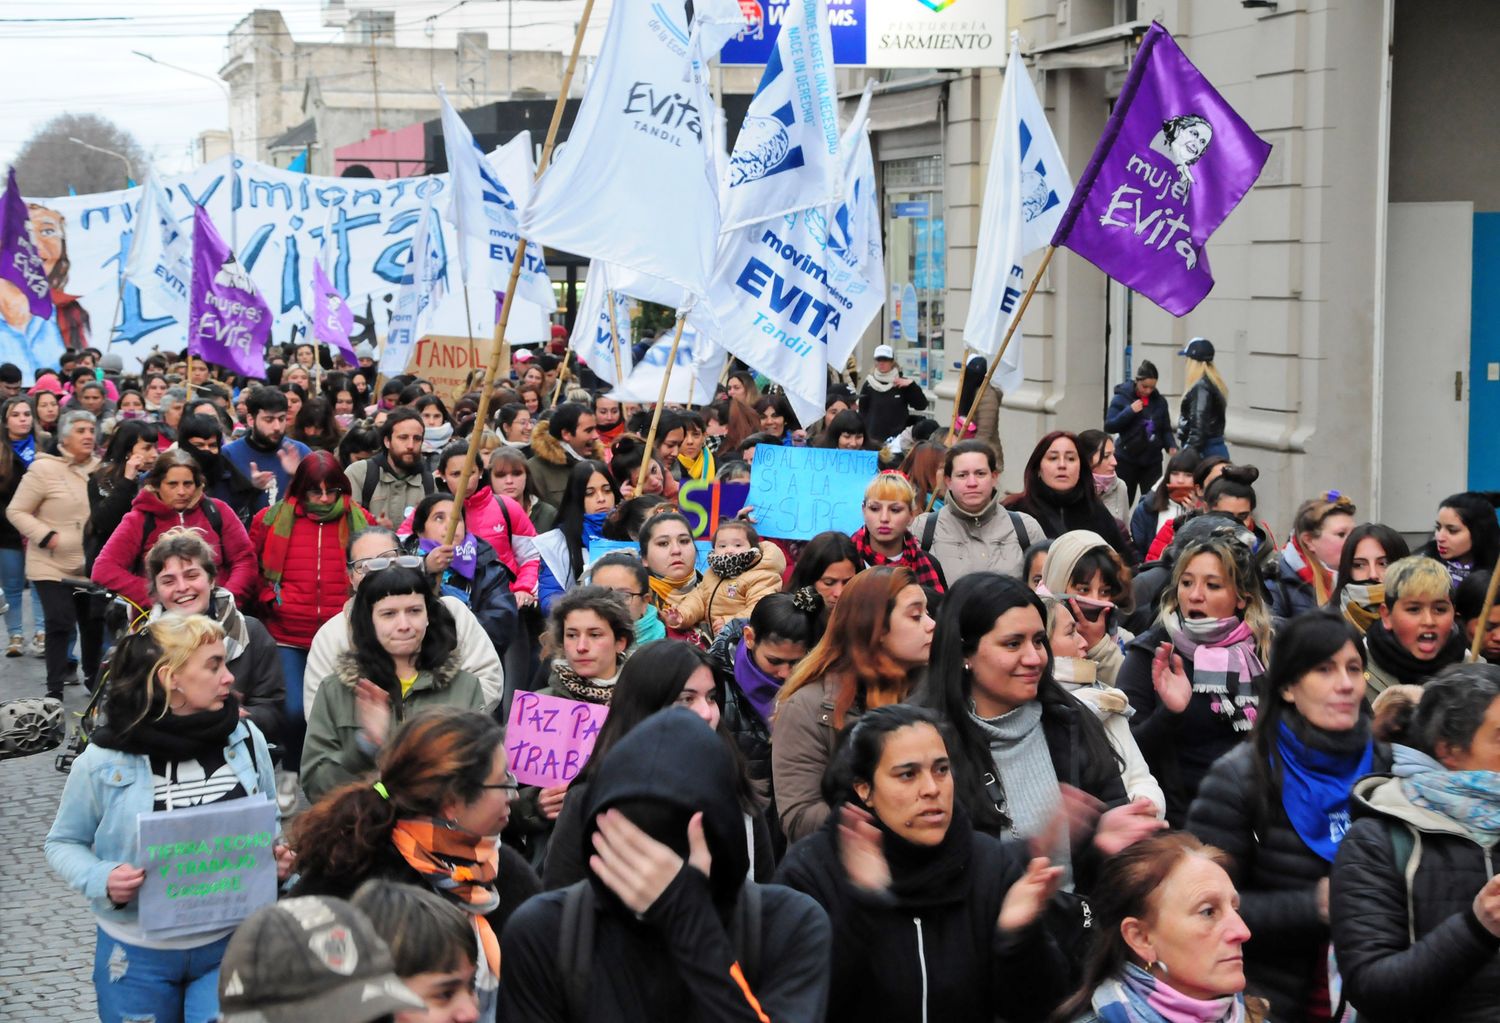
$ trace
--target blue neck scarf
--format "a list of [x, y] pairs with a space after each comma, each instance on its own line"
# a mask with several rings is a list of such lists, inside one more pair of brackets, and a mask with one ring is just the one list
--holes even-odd
[[1313, 748], [1298, 738], [1285, 720], [1279, 724], [1274, 757], [1282, 767], [1282, 802], [1291, 823], [1306, 845], [1321, 858], [1331, 863], [1341, 840], [1350, 825], [1349, 803], [1353, 785], [1362, 776], [1369, 773], [1373, 758], [1373, 744], [1366, 730], [1363, 746], [1353, 752], [1336, 752]]
[[645, 614], [634, 623], [636, 648], [647, 643], [666, 638], [666, 627], [655, 606], [648, 604]]
[[590, 541], [602, 538], [605, 521], [610, 515], [610, 511], [585, 514], [582, 525], [582, 537], [585, 551]]
[[20, 440], [11, 442], [12, 449], [17, 459], [21, 461], [23, 465], [29, 468], [34, 460], [36, 453], [36, 448], [34, 435], [29, 433]]

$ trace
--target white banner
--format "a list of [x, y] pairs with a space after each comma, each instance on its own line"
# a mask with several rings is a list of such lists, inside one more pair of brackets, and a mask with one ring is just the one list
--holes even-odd
[[148, 175], [136, 213], [136, 224], [124, 269], [124, 279], [139, 288], [150, 287], [157, 291], [168, 307], [178, 311], [184, 319], [187, 315], [192, 266], [191, 237], [179, 225], [172, 211], [170, 201], [153, 170]]
[[[983, 201], [969, 312], [964, 329], [964, 345], [992, 360], [1016, 311], [1027, 284], [1022, 264], [1024, 257], [1048, 244], [1073, 194], [1072, 182], [1018, 49], [1012, 49], [1007, 66]], [[1017, 329], [994, 375], [993, 386], [1009, 394], [1023, 383], [1023, 339]]]
[[422, 334], [434, 303], [440, 301], [445, 290], [447, 264], [442, 248], [441, 230], [429, 199], [421, 211], [416, 230], [406, 277], [402, 284], [378, 368], [379, 373], [389, 377], [405, 373], [417, 340]]
[[[667, 402], [702, 405], [711, 402], [728, 354], [688, 323], [684, 327], [666, 394]], [[660, 394], [662, 380], [671, 351], [672, 335], [669, 331], [654, 343], [627, 378], [625, 383], [612, 389], [609, 395], [623, 402], [656, 403]]]
[[729, 230], [812, 207], [823, 207], [833, 202], [840, 188], [838, 102], [827, 10], [822, 0], [793, 0], [729, 160], [728, 185], [723, 207], [723, 230]]
[[[625, 375], [629, 374], [633, 366], [630, 338], [630, 299], [623, 293], [611, 290], [607, 265], [596, 261], [590, 264], [586, 285], [569, 344], [579, 359], [600, 379], [612, 385], [620, 384], [621, 376], [616, 373], [616, 353]], [[613, 295], [614, 315], [612, 323], [609, 308], [609, 298]]]
[[714, 106], [693, 68], [687, 25], [679, 4], [673, 12], [647, 0], [615, 0], [597, 65], [590, 79], [569, 138], [537, 185], [520, 223], [527, 237], [542, 244], [649, 274], [701, 296], [712, 268], [719, 223], [714, 161], [709, 144]]

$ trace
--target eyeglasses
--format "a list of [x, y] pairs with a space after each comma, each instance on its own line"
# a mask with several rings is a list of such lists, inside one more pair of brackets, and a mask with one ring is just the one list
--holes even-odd
[[325, 495], [331, 497], [338, 497], [343, 493], [342, 488], [336, 485], [330, 485], [326, 483], [322, 483], [309, 487], [307, 492], [311, 495]]
[[423, 563], [423, 558], [416, 555], [400, 555], [392, 556], [384, 555], [375, 557], [365, 558], [350, 562], [348, 566], [351, 570], [366, 573], [382, 571], [394, 566], [405, 568], [419, 568]]
[[517, 779], [512, 775], [508, 775], [506, 781], [501, 783], [485, 783], [478, 786], [482, 789], [489, 790], [497, 790], [506, 792], [512, 798], [518, 796], [520, 787]]
[[638, 598], [646, 596], [646, 591], [636, 591], [625, 588], [609, 588], [611, 592], [619, 595], [627, 599], [632, 598]]

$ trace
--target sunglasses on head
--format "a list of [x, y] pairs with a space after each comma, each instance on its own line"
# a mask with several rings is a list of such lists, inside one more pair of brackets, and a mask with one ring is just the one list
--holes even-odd
[[396, 556], [382, 556], [360, 559], [349, 563], [349, 567], [353, 570], [367, 573], [382, 571], [392, 567], [417, 568], [423, 564], [423, 557], [415, 555], [398, 555]]

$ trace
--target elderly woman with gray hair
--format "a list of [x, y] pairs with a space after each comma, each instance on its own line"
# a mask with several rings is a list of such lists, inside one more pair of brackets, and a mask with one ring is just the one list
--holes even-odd
[[26, 575], [42, 603], [45, 615], [46, 680], [48, 696], [60, 698], [68, 675], [68, 647], [76, 629], [80, 640], [79, 654], [87, 685], [92, 688], [98, 673], [102, 650], [103, 622], [89, 611], [89, 596], [67, 580], [84, 577], [83, 533], [89, 514], [88, 481], [99, 460], [94, 454], [97, 423], [94, 414], [81, 410], [69, 410], [59, 417], [56, 436], [57, 454], [38, 453], [5, 511], [10, 521], [28, 542], [25, 564]]
[[1329, 918], [1345, 996], [1363, 1019], [1455, 1022], [1493, 1020], [1500, 1001], [1500, 736], [1500, 665], [1465, 664], [1450, 666], [1426, 683], [1405, 735], [1395, 737], [1393, 774], [1370, 776], [1354, 784], [1351, 808], [1354, 820], [1339, 847], [1332, 871]]

